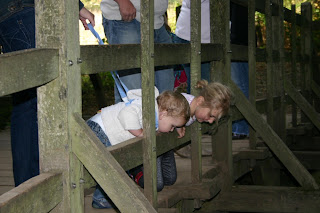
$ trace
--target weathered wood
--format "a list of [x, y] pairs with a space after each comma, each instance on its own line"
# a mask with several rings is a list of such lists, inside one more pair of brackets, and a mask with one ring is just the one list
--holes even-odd
[[164, 208], [168, 208], [173, 206], [179, 202], [179, 201], [187, 199], [200, 199], [207, 200], [212, 198], [217, 195], [220, 191], [219, 181], [221, 184], [222, 180], [221, 177], [217, 177], [213, 179], [205, 179], [200, 183], [195, 183], [184, 185], [174, 185], [169, 188], [168, 188], [163, 192], [166, 194], [165, 199], [161, 199], [159, 202], [159, 207]]
[[54, 7], [51, 1], [45, 0], [43, 1], [35, 1], [36, 43], [36, 48], [52, 48], [54, 47], [59, 49], [59, 61], [57, 68], [60, 77], [38, 88], [38, 114], [39, 134], [40, 172], [59, 171], [63, 173], [63, 201], [53, 210], [57, 212], [68, 212], [80, 213], [84, 211], [83, 192], [83, 184], [79, 184], [82, 174], [82, 166], [79, 161], [72, 152], [72, 142], [74, 133], [72, 115], [75, 112], [81, 113], [81, 78], [80, 67], [78, 63], [78, 58], [80, 58], [79, 31], [79, 9], [77, 0], [61, 0], [55, 1]]
[[[73, 144], [73, 150], [75, 154], [99, 184], [112, 200], [121, 212], [156, 212], [155, 210], [134, 182], [129, 177], [123, 169], [111, 154], [104, 146], [87, 125], [78, 113], [74, 114], [75, 124], [75, 131], [76, 131]], [[115, 187], [109, 187], [111, 186], [117, 186]]]
[[319, 166], [320, 158], [320, 151], [293, 151], [293, 153], [307, 169], [312, 170], [320, 170], [320, 164]]
[[[297, 68], [296, 66], [297, 62], [296, 58], [297, 52], [297, 40], [296, 21], [296, 9], [295, 5], [291, 5], [291, 32], [290, 36], [291, 38], [290, 42], [291, 48], [291, 80], [295, 88], [296, 86], [297, 88]], [[297, 107], [295, 103], [292, 103], [292, 124], [293, 126], [297, 126]]]
[[313, 91], [318, 97], [319, 99], [320, 97], [320, 87], [313, 79], [311, 87]]
[[291, 82], [287, 79], [285, 79], [285, 90], [288, 94], [295, 102], [299, 107], [317, 128], [320, 130], [320, 116], [306, 99], [294, 88]]
[[[255, 18], [255, 0], [249, 0], [248, 3], [248, 68], [249, 74], [248, 72], [249, 82], [249, 100], [251, 104], [252, 104], [254, 108], [256, 105], [256, 43], [257, 43], [256, 39]], [[257, 139], [256, 134], [253, 128], [249, 126], [250, 143], [250, 147], [251, 149], [255, 149]]]
[[289, 147], [291, 150], [304, 151], [320, 151], [320, 137], [312, 137], [304, 135], [298, 136], [300, 135], [296, 135], [294, 136], [294, 140], [290, 145], [289, 143]]
[[13, 52], [0, 55], [0, 96], [2, 96], [21, 91], [30, 88], [42, 85], [58, 77], [58, 69], [59, 63], [58, 58], [59, 54], [57, 49], [52, 49], [31, 49]]
[[159, 208], [158, 211], [158, 213], [179, 213], [179, 210], [176, 208]]
[[[231, 86], [236, 98], [236, 106], [245, 117], [250, 124], [257, 132], [267, 144], [272, 151], [280, 160], [289, 171], [304, 188], [311, 189], [318, 189], [319, 187], [312, 176], [310, 174], [303, 166], [293, 154], [279, 137], [266, 122], [262, 117], [251, 105], [247, 100], [239, 88], [232, 82]], [[243, 101], [237, 101], [238, 99]]]
[[[191, 77], [190, 81], [191, 95], [198, 96], [198, 91], [195, 87], [197, 83], [201, 78], [201, 1], [191, 1], [191, 10], [190, 14], [191, 30], [191, 38], [190, 43], [191, 47], [190, 52], [190, 71], [191, 69], [190, 77]], [[201, 137], [201, 133], [200, 129], [201, 123], [195, 122], [191, 127], [192, 134], [191, 135], [191, 153], [192, 157], [191, 166], [191, 175], [192, 183], [201, 182], [202, 176], [202, 161], [201, 156], [202, 150]]]
[[270, 155], [270, 153], [267, 148], [262, 148], [264, 149], [251, 150], [253, 149], [245, 149], [240, 151], [232, 157], [234, 162], [245, 159], [255, 159], [262, 160], [268, 158]]
[[273, 58], [272, 59], [273, 51], [273, 44], [272, 23], [272, 14], [271, 10], [272, 10], [271, 6], [271, 2], [270, 0], [266, 0], [265, 3], [265, 9], [266, 29], [266, 52], [267, 58], [266, 56], [267, 70], [267, 85], [266, 89], [267, 95], [267, 121], [269, 125], [273, 128], [274, 121], [273, 120], [274, 117], [273, 112], [273, 107], [274, 87], [273, 82], [274, 84], [274, 80], [273, 76], [275, 76], [274, 73], [275, 72], [272, 68]]
[[[279, 61], [277, 62], [273, 61], [273, 66], [275, 77], [274, 81], [275, 89], [275, 94], [280, 97], [280, 106], [274, 113], [274, 130], [280, 137], [284, 141], [286, 141], [286, 105], [285, 101], [284, 80], [284, 65], [285, 61], [284, 46], [284, 40], [285, 42], [284, 36], [285, 34], [284, 29], [283, 10], [283, 6], [277, 6], [277, 16], [273, 16], [272, 26], [273, 32], [273, 49], [278, 50], [279, 54]], [[276, 0], [277, 5], [283, 5], [283, 0]]]
[[[301, 188], [287, 187], [274, 187], [252, 186], [234, 186], [231, 192], [227, 192], [222, 195], [217, 199], [212, 200], [207, 208], [213, 211], [216, 210], [224, 211], [251, 212], [288, 212], [315, 213], [319, 212], [320, 208], [320, 191], [305, 191]], [[202, 212], [201, 210], [198, 212]]]
[[[91, 74], [108, 71], [129, 69], [134, 68], [141, 68], [141, 58], [140, 56], [141, 48], [140, 44], [123, 44], [121, 45], [85, 45], [81, 46], [81, 57], [83, 61], [81, 66], [82, 70], [82, 74]], [[190, 63], [190, 44], [154, 44], [154, 62], [155, 66], [173, 65]], [[221, 60], [222, 49], [220, 44], [201, 44], [201, 61], [206, 61]], [[117, 58], [113, 56], [117, 54]], [[122, 62], [126, 60], [126, 64]], [[176, 54], [172, 54], [173, 51]]]
[[63, 193], [62, 175], [60, 174], [44, 173], [32, 178], [18, 186], [0, 196], [0, 212], [3, 213], [31, 212], [50, 212], [58, 203], [62, 201]]
[[146, 0], [141, 0], [141, 85], [143, 98], [142, 99], [143, 123], [143, 133], [144, 137], [143, 144], [143, 154], [144, 176], [144, 193], [146, 197], [155, 209], [157, 210], [157, 181], [156, 150], [155, 114], [155, 93], [154, 89], [155, 81], [154, 69], [155, 64], [154, 53], [155, 55], [154, 42], [154, 1]]

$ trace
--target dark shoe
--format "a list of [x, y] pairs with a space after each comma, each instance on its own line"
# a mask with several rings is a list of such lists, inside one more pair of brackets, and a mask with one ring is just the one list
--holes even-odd
[[116, 208], [116, 207], [109, 198], [109, 200], [108, 200], [104, 198], [103, 198], [99, 200], [93, 200], [92, 203], [92, 207], [96, 209], [109, 209]]
[[249, 136], [242, 134], [236, 134], [232, 133], [232, 140], [239, 140], [247, 138]]
[[137, 184], [142, 188], [144, 188], [144, 183], [143, 172], [143, 168], [144, 167], [140, 166], [138, 167], [137, 167], [128, 171], [129, 176], [133, 179], [136, 184]]

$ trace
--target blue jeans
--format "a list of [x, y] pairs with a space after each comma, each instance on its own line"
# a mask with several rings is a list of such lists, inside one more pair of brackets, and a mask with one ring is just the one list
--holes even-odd
[[[138, 44], [141, 42], [140, 29], [140, 22], [134, 19], [130, 22], [127, 22], [115, 20], [108, 20], [103, 17], [103, 23], [105, 34], [108, 40], [109, 44]], [[155, 85], [158, 89], [160, 93], [166, 90], [173, 90], [174, 84], [174, 76], [173, 69], [164, 69], [162, 70], [157, 70], [155, 73]], [[134, 89], [141, 88], [141, 76], [140, 69], [131, 69], [129, 70], [124, 70], [119, 73], [120, 78], [129, 90]], [[154, 43], [172, 43], [171, 37], [169, 35], [164, 26], [159, 29], [154, 30]], [[121, 98], [116, 88], [115, 89], [115, 103], [121, 102]]]
[[[17, 186], [27, 180], [39, 174], [39, 159], [38, 136], [37, 109], [37, 105], [36, 88], [32, 88], [27, 90], [12, 94], [13, 102], [13, 109], [11, 119], [11, 141], [12, 149], [13, 167], [15, 186]], [[35, 48], [35, 15], [33, 7], [26, 7], [26, 8], [13, 15], [12, 15], [0, 23], [0, 44], [4, 53], [26, 49]]]
[[[210, 82], [210, 63], [202, 63], [201, 66], [201, 79], [208, 80], [206, 81]], [[183, 67], [186, 73], [187, 77], [187, 85], [188, 85], [187, 89], [187, 93], [190, 93], [190, 64], [183, 64]], [[172, 39], [173, 43], [180, 43], [184, 44], [186, 43], [190, 43], [190, 41], [185, 40], [179, 37], [174, 34], [172, 34]]]
[[[232, 62], [231, 65], [231, 78], [234, 82], [241, 90], [248, 99], [249, 96], [249, 86], [248, 67], [248, 63], [246, 62]], [[245, 119], [241, 119], [243, 120], [234, 121], [232, 125], [232, 131], [234, 134], [238, 134], [249, 135], [249, 128], [248, 123]]]
[[[107, 136], [102, 129], [99, 124], [88, 119], [87, 124], [92, 130], [95, 134], [106, 147], [112, 146]], [[93, 195], [93, 200], [96, 200], [94, 201], [99, 202], [100, 200], [107, 199], [107, 195], [106, 194], [103, 190], [98, 184], [96, 187], [96, 189]]]

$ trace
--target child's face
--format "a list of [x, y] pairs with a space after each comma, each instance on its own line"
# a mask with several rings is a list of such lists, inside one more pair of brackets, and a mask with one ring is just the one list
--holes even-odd
[[159, 116], [158, 127], [158, 132], [163, 132], [163, 133], [167, 132], [171, 132], [177, 127], [182, 127], [186, 122], [184, 118], [182, 117], [174, 117], [166, 115], [161, 115]]
[[198, 106], [195, 111], [195, 116], [198, 122], [202, 123], [203, 122], [213, 123], [218, 117], [221, 112], [221, 110], [219, 109], [211, 109], [207, 107], [204, 107]]

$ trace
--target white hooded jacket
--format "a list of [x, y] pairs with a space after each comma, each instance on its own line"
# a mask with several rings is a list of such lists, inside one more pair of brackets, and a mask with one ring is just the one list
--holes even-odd
[[[126, 106], [124, 102], [121, 102], [114, 105], [103, 108], [100, 113], [94, 116], [91, 120], [99, 124], [104, 131], [108, 137], [111, 145], [114, 145], [135, 137], [135, 136], [131, 134], [128, 130], [135, 130], [143, 128], [142, 117], [142, 93], [141, 89], [137, 89], [133, 90], [129, 90], [127, 93], [128, 100], [133, 100], [130, 105]], [[159, 115], [157, 101], [155, 101], [155, 109], [156, 115]], [[155, 100], [159, 95], [159, 91], [155, 86]]]

